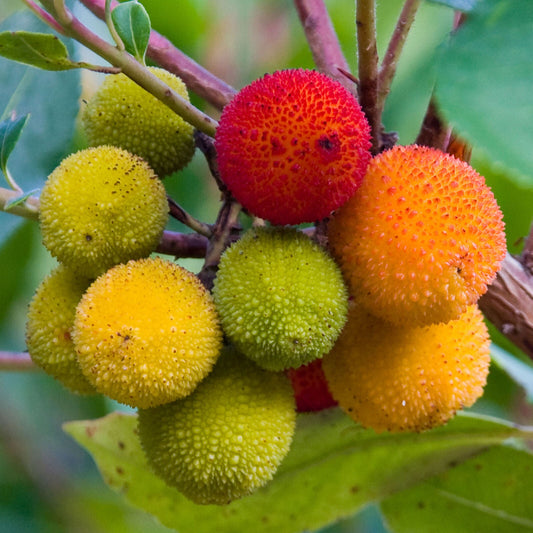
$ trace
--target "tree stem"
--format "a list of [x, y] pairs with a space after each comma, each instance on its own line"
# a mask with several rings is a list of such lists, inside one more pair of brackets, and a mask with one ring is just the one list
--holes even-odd
[[356, 93], [356, 89], [352, 81], [343, 72], [349, 72], [349, 67], [345, 57], [340, 46], [338, 38], [323, 0], [294, 0], [295, 6], [307, 39], [315, 63], [319, 70], [342, 84], [352, 93]]
[[378, 86], [377, 105], [380, 115], [383, 113], [384, 106], [396, 71], [398, 61], [411, 26], [414, 21], [416, 13], [421, 3], [421, 0], [406, 0], [399, 17], [380, 68], [378, 80]]
[[358, 53], [359, 100], [362, 108], [365, 113], [371, 129], [372, 141], [372, 150], [374, 154], [379, 153], [381, 146], [381, 114], [377, 104], [378, 82], [378, 56], [376, 38], [376, 19], [375, 0], [357, 0], [356, 7], [356, 18]]
[[0, 351], [0, 370], [5, 371], [34, 371], [39, 369], [33, 362], [27, 352], [22, 352]]

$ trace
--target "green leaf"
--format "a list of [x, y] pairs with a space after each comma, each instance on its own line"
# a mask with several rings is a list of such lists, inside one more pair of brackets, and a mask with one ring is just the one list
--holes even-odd
[[445, 5], [452, 8], [456, 10], [461, 10], [459, 11], [467, 12], [471, 10], [475, 7], [477, 0], [430, 0], [430, 2]]
[[120, 4], [112, 11], [111, 15], [114, 26], [118, 34], [124, 43], [126, 50], [136, 58], [139, 62], [144, 63], [144, 58], [150, 37], [151, 27], [150, 18], [143, 5], [136, 0], [131, 0]]
[[107, 484], [124, 495], [133, 504], [155, 515], [162, 523], [183, 533], [232, 533], [240, 531], [296, 533], [308, 529], [313, 530], [355, 512], [364, 505], [410, 487], [492, 445], [511, 437], [532, 435], [525, 430], [493, 419], [471, 415], [458, 416], [446, 426], [422, 434], [378, 435], [371, 431], [363, 430], [336, 408], [324, 412], [299, 416], [297, 430], [291, 450], [271, 483], [251, 496], [233, 502], [226, 506], [199, 506], [192, 503], [151, 473], [145, 459], [136, 434], [136, 417], [115, 414], [93, 421], [79, 421], [66, 424], [63, 428], [92, 454]]
[[530, 402], [533, 402], [533, 367], [527, 364], [498, 346], [494, 344], [491, 347], [491, 357], [493, 362], [505, 372], [508, 376], [525, 390], [527, 397]]
[[497, 446], [411, 489], [397, 494], [381, 503], [381, 508], [389, 526], [394, 533], [480, 533], [524, 533], [533, 531], [533, 494], [532, 489], [533, 455], [524, 451], [502, 446]]
[[29, 113], [19, 118], [10, 118], [5, 120], [0, 123], [0, 170], [7, 176], [7, 162], [10, 155], [17, 142], [22, 131], [29, 117]]
[[478, 3], [465, 22], [442, 49], [437, 66], [436, 97], [443, 116], [459, 133], [476, 148], [480, 148], [490, 161], [504, 166], [512, 172], [514, 180], [526, 186], [533, 186], [533, 129], [530, 124], [533, 113], [533, 63], [530, 58], [533, 47], [533, 2], [529, 0], [486, 0]]
[[10, 60], [28, 64], [46, 70], [54, 71], [67, 70], [75, 68], [80, 68], [81, 65], [68, 59], [68, 51], [65, 45], [55, 35], [22, 31], [9, 31], [0, 33], [0, 55]]
[[[80, 70], [72, 70], [57, 72], [46, 71], [0, 57], [0, 117], [7, 119], [14, 111], [18, 117], [31, 113], [31, 120], [27, 123], [15, 149], [9, 157], [9, 171], [23, 190], [41, 188], [47, 176], [72, 148], [71, 141], [80, 104]], [[0, 24], [0, 32], [18, 30], [30, 32], [39, 32], [46, 31], [47, 27], [28, 10], [17, 12]], [[0, 217], [0, 248], [24, 220], [19, 217], [1, 212]], [[69, 42], [67, 47], [71, 57], [75, 57], [74, 43]]]
[[33, 195], [38, 192], [39, 192], [40, 189], [32, 189], [32, 190], [25, 193], [22, 193], [18, 196], [5, 203], [4, 210], [7, 212], [11, 208], [22, 203], [29, 197]]

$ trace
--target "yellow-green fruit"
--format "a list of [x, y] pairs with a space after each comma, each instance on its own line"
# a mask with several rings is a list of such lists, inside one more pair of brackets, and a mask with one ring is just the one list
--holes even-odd
[[26, 342], [28, 350], [33, 362], [55, 378], [71, 391], [82, 394], [96, 393], [95, 389], [84, 376], [79, 366], [75, 349], [71, 337], [71, 333], [77, 304], [90, 283], [87, 279], [81, 278], [60, 264], [40, 284], [29, 306], [26, 327]]
[[73, 333], [73, 337], [82, 371], [98, 391], [117, 401], [134, 407], [147, 408], [170, 402], [190, 394], [201, 380], [208, 374], [219, 355], [222, 343], [222, 334], [210, 294], [193, 274], [169, 261], [155, 258], [135, 260], [114, 267], [101, 276], [90, 286], [77, 307]]
[[295, 428], [295, 408], [293, 395], [289, 380], [284, 374], [262, 370], [231, 348], [226, 348], [212, 372], [189, 397], [160, 407], [139, 411], [139, 435], [148, 460], [156, 473], [170, 485], [179, 489], [186, 497], [199, 504], [225, 504], [250, 493], [270, 481], [289, 449]]
[[345, 322], [347, 310], [347, 294], [340, 271], [330, 256], [309, 238], [295, 229], [283, 228], [258, 228], [249, 231], [237, 242], [227, 249], [221, 259], [213, 293], [224, 331], [241, 352], [267, 370], [279, 370], [298, 367], [322, 356], [331, 349]]
[[[159, 176], [163, 177], [183, 168], [188, 164], [194, 153], [193, 127], [156, 98], [123, 74], [107, 76], [97, 92], [87, 105], [82, 116], [83, 125], [90, 145], [95, 146], [107, 144], [121, 147], [145, 159]], [[161, 68], [149, 67], [151, 72], [189, 102], [187, 90], [181, 79]]]
[[80, 151], [66, 158], [50, 175], [44, 186], [40, 199], [40, 219], [43, 243], [54, 257], [83, 276], [95, 278], [113, 265], [130, 260], [148, 256], [157, 246], [168, 218], [168, 205], [164, 187], [145, 161], [119, 148], [108, 146], [101, 146]]
[[323, 360], [323, 368], [331, 393], [343, 410], [356, 421], [378, 432], [387, 430], [393, 432], [426, 430], [445, 423], [460, 409], [471, 406], [482, 394], [489, 368], [489, 337], [482, 315], [477, 306], [470, 306], [459, 319], [424, 327], [404, 327], [392, 325], [367, 313], [361, 306], [354, 305], [350, 310], [348, 321], [335, 347]]

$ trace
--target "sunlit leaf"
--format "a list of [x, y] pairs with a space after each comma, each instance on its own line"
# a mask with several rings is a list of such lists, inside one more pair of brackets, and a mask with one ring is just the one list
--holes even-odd
[[533, 531], [533, 494], [532, 490], [533, 454], [505, 446], [497, 446], [409, 490], [401, 492], [382, 502], [381, 507], [392, 533], [524, 533]]
[[526, 186], [533, 186], [533, 129], [530, 124], [533, 113], [533, 62], [530, 57], [533, 46], [533, 2], [529, 0], [485, 0], [477, 3], [475, 9], [470, 12], [465, 22], [452, 36], [441, 52], [437, 67], [436, 95], [440, 109], [446, 120], [468, 141], [477, 149], [481, 149], [489, 161], [505, 166], [511, 172], [509, 177]]
[[151, 25], [149, 16], [143, 5], [136, 0], [131, 0], [120, 4], [112, 11], [111, 15], [114, 26], [118, 34], [124, 43], [126, 50], [141, 62], [144, 62], [144, 58], [150, 37]]
[[294, 442], [290, 452], [271, 483], [251, 496], [233, 502], [226, 506], [201, 506], [193, 504], [152, 474], [143, 455], [136, 433], [136, 417], [114, 414], [99, 420], [71, 422], [64, 429], [92, 454], [107, 484], [125, 496], [131, 503], [155, 515], [162, 523], [183, 533], [231, 533], [242, 531], [288, 533], [317, 528], [353, 513], [368, 502], [378, 500], [414, 485], [485, 449], [510, 437], [528, 435], [526, 431], [496, 420], [472, 415], [457, 417], [445, 427], [421, 434], [379, 435], [360, 428], [338, 410], [334, 409], [319, 413], [300, 416]]
[[46, 70], [56, 71], [76, 68], [80, 68], [80, 64], [72, 61], [68, 58], [68, 51], [65, 45], [55, 36], [51, 34], [38, 33], [23, 31], [8, 31], [0, 33], [0, 55], [10, 60], [23, 63]]

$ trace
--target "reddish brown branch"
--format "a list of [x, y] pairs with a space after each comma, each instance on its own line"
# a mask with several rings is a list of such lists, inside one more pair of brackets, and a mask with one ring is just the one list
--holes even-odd
[[356, 88], [348, 75], [347, 77], [343, 72], [349, 73], [349, 67], [341, 48], [335, 31], [323, 0], [293, 0], [303, 28], [315, 63], [319, 70], [342, 84], [350, 91], [355, 94]]
[[[223, 108], [231, 99], [236, 91], [229, 85], [204, 68], [178, 49], [167, 39], [155, 31], [152, 31], [147, 52], [147, 56], [160, 66], [179, 76], [190, 90], [218, 109]], [[104, 16], [105, 0], [81, 0], [82, 3], [98, 17], [103, 20]], [[112, 5], [116, 5], [116, 1]]]
[[0, 351], [0, 370], [7, 371], [33, 371], [39, 368], [35, 365], [27, 352], [18, 353], [20, 352]]
[[508, 338], [533, 360], [533, 275], [531, 271], [524, 263], [524, 257], [516, 258], [508, 254], [503, 262], [502, 267], [496, 279], [489, 288], [487, 292], [479, 301], [479, 306], [487, 318]]

